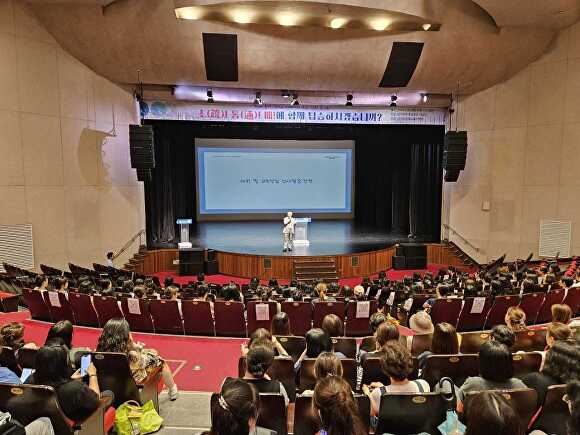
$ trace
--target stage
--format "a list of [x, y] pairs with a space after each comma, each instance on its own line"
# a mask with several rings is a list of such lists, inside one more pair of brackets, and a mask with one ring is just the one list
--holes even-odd
[[[190, 228], [190, 240], [193, 246], [230, 253], [269, 256], [331, 256], [352, 254], [383, 250], [396, 244], [410, 242], [406, 234], [395, 234], [374, 229], [358, 227], [352, 220], [313, 220], [308, 226], [309, 246], [296, 246], [292, 252], [282, 253], [282, 221], [278, 222], [200, 222]], [[418, 237], [413, 242], [421, 243], [438, 242], [438, 240]]]

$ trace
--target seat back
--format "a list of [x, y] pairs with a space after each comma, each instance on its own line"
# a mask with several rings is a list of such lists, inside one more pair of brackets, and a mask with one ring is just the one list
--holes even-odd
[[141, 403], [141, 399], [139, 390], [131, 372], [128, 359], [126, 355], [122, 353], [102, 352], [91, 352], [92, 357], [92, 361], [97, 370], [99, 386], [102, 391], [109, 390], [114, 393], [114, 399], [113, 406], [116, 408], [128, 400], [134, 400]]
[[315, 302], [313, 312], [313, 324], [315, 328], [320, 328], [324, 317], [329, 314], [335, 314], [344, 322], [345, 313], [344, 302]]
[[417, 294], [413, 296], [413, 300], [408, 316], [409, 318], [418, 311], [422, 309], [423, 306], [427, 300], [432, 297], [432, 295], [424, 294]]
[[264, 328], [270, 331], [271, 325], [271, 320], [277, 312], [277, 303], [272, 301], [269, 302], [253, 301], [248, 302], [246, 307], [247, 313], [248, 334], [251, 335], [257, 328]]
[[312, 326], [312, 304], [309, 302], [282, 302], [282, 311], [288, 313], [291, 334], [298, 336], [305, 336], [308, 330], [310, 330]]
[[580, 314], [580, 287], [572, 287], [567, 290], [566, 295], [562, 303], [570, 306], [573, 316]]
[[121, 307], [125, 318], [129, 324], [132, 331], [147, 332], [154, 332], [154, 327], [150, 312], [149, 301], [144, 299], [130, 298], [123, 298], [121, 301]]
[[115, 297], [103, 296], [97, 296], [96, 294], [93, 298], [93, 303], [98, 315], [100, 325], [103, 326], [111, 319], [116, 318], [122, 318], [124, 317], [122, 312]]
[[287, 410], [284, 398], [281, 393], [260, 393], [260, 398], [257, 425], [274, 431], [279, 435], [287, 435]]
[[360, 350], [364, 350], [366, 352], [372, 352], [376, 350], [376, 340], [374, 336], [375, 335], [373, 335], [369, 336], [363, 337], [361, 343], [359, 347]]
[[363, 359], [362, 362], [362, 384], [368, 385], [372, 382], [380, 382], [384, 385], [390, 385], [390, 380], [389, 376], [383, 373], [381, 366], [381, 358], [378, 356], [371, 356]]
[[431, 345], [433, 336], [433, 334], [420, 334], [412, 336], [411, 341], [411, 352], [412, 356], [418, 356], [423, 352], [431, 349]]
[[512, 352], [525, 351], [525, 352], [538, 351], [543, 351], [546, 347], [546, 329], [538, 329], [534, 330], [529, 330], [517, 332], [515, 335], [516, 340], [514, 344], [511, 348]]
[[560, 304], [564, 299], [565, 294], [565, 290], [561, 289], [553, 290], [547, 292], [544, 299], [534, 323], [538, 324], [550, 322], [552, 318], [551, 309], [552, 305], [556, 304]]
[[55, 390], [51, 387], [36, 385], [20, 385], [0, 384], [0, 410], [9, 412], [14, 419], [18, 420], [21, 424], [26, 425], [41, 417], [46, 417], [50, 418], [55, 434], [64, 435], [74, 433], [69, 421], [60, 408]]
[[449, 323], [454, 326], [457, 324], [457, 320], [459, 316], [462, 306], [462, 300], [457, 298], [443, 298], [436, 300], [432, 308], [430, 313], [433, 324], [434, 325], [438, 323], [445, 322]]
[[492, 306], [492, 300], [490, 297], [478, 298], [469, 297], [464, 299], [464, 304], [457, 322], [457, 331], [467, 331], [482, 330], [489, 311]]
[[179, 302], [170, 300], [149, 300], [149, 306], [150, 312], [153, 319], [156, 334], [157, 333], [161, 333], [183, 335], [184, 333], [184, 329], [180, 311], [179, 308]]
[[445, 419], [447, 407], [444, 398], [438, 393], [420, 393], [415, 394], [411, 393], [387, 394], [381, 396], [378, 425], [375, 433], [410, 434], [416, 434], [424, 432], [432, 434], [440, 433], [437, 428]]
[[344, 358], [340, 360], [342, 365], [343, 373], [343, 377], [350, 385], [352, 390], [355, 391], [357, 386], [357, 363], [355, 359], [351, 358]]
[[[315, 389], [316, 381], [314, 366], [317, 358], [306, 358], [302, 361], [299, 373], [299, 391], [309, 390]], [[356, 388], [356, 360], [349, 358], [340, 359], [343, 371], [343, 378], [348, 381], [354, 391]]]
[[[277, 380], [283, 384], [286, 391], [291, 402], [294, 402], [296, 395], [296, 375], [294, 371], [294, 364], [291, 359], [284, 357], [275, 357], [272, 364], [267, 372], [271, 379]], [[243, 378], [246, 371], [246, 358], [242, 356], [239, 358], [238, 365], [238, 377]]]
[[533, 293], [527, 293], [523, 294], [519, 306], [526, 314], [526, 324], [533, 324], [537, 317], [544, 300], [544, 293], [540, 292], [535, 292]]
[[516, 296], [497, 296], [494, 300], [491, 308], [489, 312], [483, 329], [490, 329], [494, 326], [500, 324], [505, 324], [505, 316], [507, 311], [509, 307], [518, 305], [520, 299]]
[[532, 425], [532, 429], [537, 429], [550, 434], [563, 435], [567, 435], [567, 426], [570, 419], [570, 414], [568, 406], [562, 399], [566, 393], [566, 385], [553, 385], [548, 387], [544, 402], [536, 420]]
[[294, 336], [276, 336], [278, 341], [292, 358], [295, 363], [304, 351], [306, 347], [306, 341], [304, 337]]
[[[502, 395], [514, 410], [519, 417], [522, 428], [527, 428], [531, 420], [537, 409], [538, 394], [535, 390], [527, 388], [518, 389], [497, 391], [496, 392]], [[471, 402], [481, 391], [467, 393], [463, 404], [467, 413]]]
[[18, 352], [18, 363], [20, 367], [34, 369], [35, 367], [35, 361], [38, 350], [29, 348], [21, 348]]
[[217, 301], [214, 303], [215, 325], [216, 336], [247, 337], [244, 313], [244, 304], [240, 302], [230, 301]]
[[356, 358], [357, 350], [357, 344], [355, 338], [345, 337], [333, 337], [332, 340], [334, 351], [343, 353], [347, 358]]
[[512, 355], [514, 377], [521, 377], [529, 373], [539, 372], [542, 361], [542, 355], [537, 352], [531, 352], [527, 353], [516, 353]]
[[98, 316], [92, 302], [91, 296], [85, 294], [74, 292], [68, 292], [69, 299], [68, 299], [76, 320], [76, 324], [84, 326], [95, 327], [104, 326], [99, 324]]
[[[370, 316], [377, 311], [378, 301], [373, 299], [369, 301], [361, 302], [350, 300], [347, 305], [345, 333], [346, 336], [353, 336], [355, 337], [366, 336], [371, 333], [370, 329], [369, 320]], [[368, 313], [366, 307], [368, 304]]]
[[46, 304], [48, 306], [53, 322], [57, 322], [63, 320], [70, 320], [74, 325], [75, 321], [74, 314], [71, 306], [64, 293], [53, 291], [46, 291], [42, 293]]
[[482, 344], [490, 339], [490, 333], [485, 331], [478, 331], [476, 332], [465, 332], [460, 334], [460, 347], [459, 351], [463, 354], [477, 354]]
[[183, 300], [181, 303], [183, 319], [183, 323], [185, 334], [190, 335], [199, 335], [214, 336], [215, 334], [213, 318], [211, 310], [211, 303], [208, 301], [197, 301]]
[[42, 292], [35, 290], [23, 288], [22, 292], [22, 296], [24, 301], [28, 307], [32, 318], [37, 320], [48, 321], [52, 321], [51, 314], [47, 305], [43, 297]]
[[14, 373], [19, 376], [21, 375], [22, 371], [14, 351], [11, 347], [1, 346], [0, 349], [0, 366], [10, 369]]
[[451, 378], [455, 385], [460, 386], [467, 377], [479, 375], [479, 362], [478, 355], [469, 354], [465, 355], [431, 355], [427, 357], [425, 367], [422, 373], [422, 378], [428, 382], [432, 388], [441, 378], [446, 377]]

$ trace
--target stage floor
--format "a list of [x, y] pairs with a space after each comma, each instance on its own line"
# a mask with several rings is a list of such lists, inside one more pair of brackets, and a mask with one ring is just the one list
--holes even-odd
[[[282, 253], [282, 222], [201, 222], [191, 228], [190, 233], [190, 238], [192, 245], [221, 251], [257, 255], [312, 256], [337, 255], [374, 251], [389, 247], [397, 243], [409, 241], [406, 234], [395, 234], [357, 227], [352, 220], [326, 221], [319, 221], [313, 220], [308, 226], [310, 246], [298, 246], [290, 253]], [[413, 242], [438, 242], [438, 240], [429, 240], [422, 238], [417, 238]]]

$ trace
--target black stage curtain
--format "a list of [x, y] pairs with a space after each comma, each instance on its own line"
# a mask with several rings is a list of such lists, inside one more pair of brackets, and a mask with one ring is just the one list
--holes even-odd
[[175, 222], [177, 218], [188, 217], [196, 218], [195, 169], [194, 140], [200, 138], [323, 140], [342, 140], [347, 139], [355, 141], [355, 224], [362, 228], [401, 235], [406, 235], [411, 231], [425, 240], [439, 241], [441, 213], [443, 126], [391, 126], [299, 125], [271, 124], [233, 124], [175, 121], [148, 121], [154, 128], [156, 168], [152, 171], [151, 179], [145, 182], [147, 239], [150, 248], [175, 247], [179, 239], [179, 232]]

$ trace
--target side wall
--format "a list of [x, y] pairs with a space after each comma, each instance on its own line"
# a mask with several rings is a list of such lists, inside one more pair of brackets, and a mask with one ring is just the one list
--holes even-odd
[[[130, 94], [91, 71], [65, 52], [43, 28], [20, 0], [0, 0], [0, 224], [32, 223], [36, 267], [41, 263], [64, 268], [69, 261], [82, 265], [104, 261], [104, 253], [109, 250], [116, 250], [144, 226], [143, 187], [137, 182], [135, 171], [130, 168], [128, 138], [128, 124], [138, 122], [138, 115]], [[126, 257], [118, 260], [121, 265]]]
[[[562, 31], [545, 55], [512, 78], [477, 94], [459, 100], [458, 128], [468, 130], [468, 159], [466, 168], [456, 184], [446, 183], [444, 192], [450, 226], [481, 250], [477, 252], [451, 232], [450, 238], [471, 255], [482, 262], [506, 253], [508, 258], [525, 257], [531, 252], [538, 256], [539, 221], [546, 218], [572, 221], [572, 254], [580, 254], [580, 204], [579, 197], [580, 175], [580, 23]], [[491, 201], [491, 211], [482, 211], [483, 201]]]

